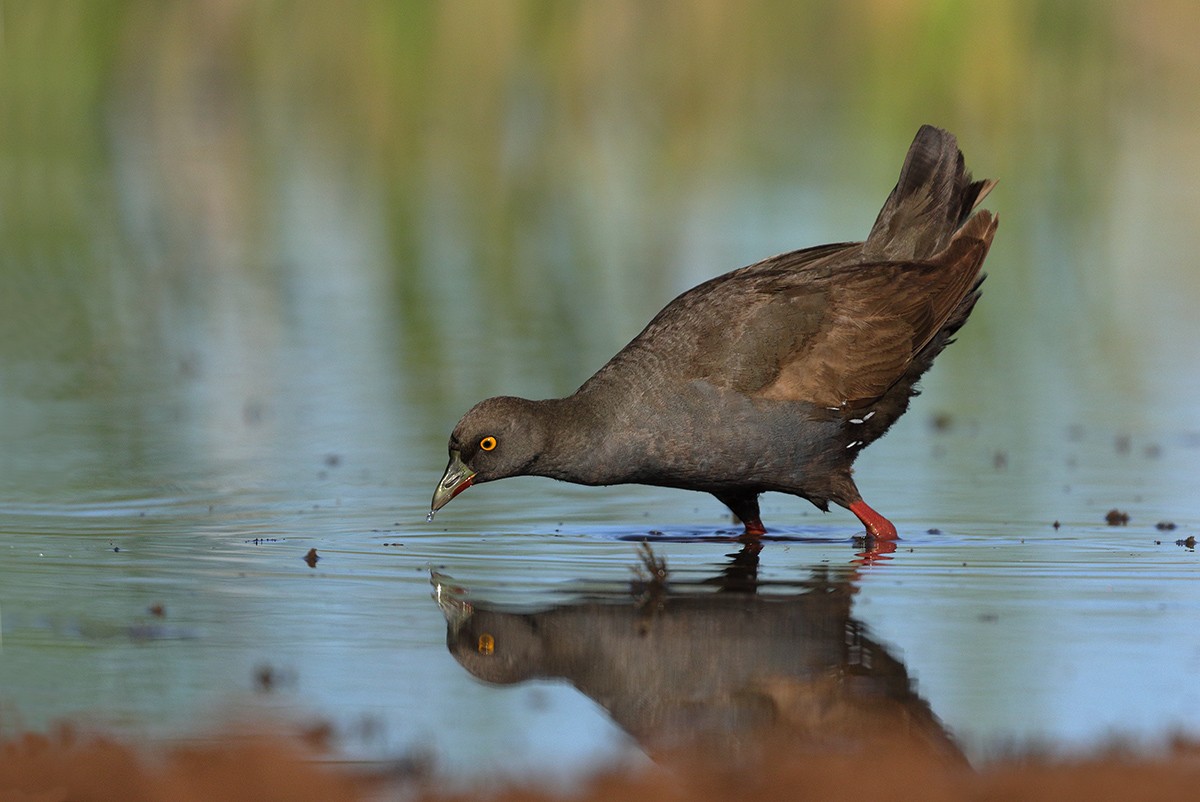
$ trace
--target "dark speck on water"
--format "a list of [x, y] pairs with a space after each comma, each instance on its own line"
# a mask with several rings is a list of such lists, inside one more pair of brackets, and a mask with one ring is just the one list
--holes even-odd
[[1126, 513], [1114, 508], [1106, 514], [1105, 519], [1108, 525], [1113, 526], [1123, 526], [1128, 524], [1130, 516]]
[[310, 568], [315, 568], [320, 558], [315, 548], [310, 548], [304, 558], [303, 558]]
[[295, 675], [292, 671], [278, 669], [269, 664], [262, 664], [255, 669], [253, 678], [256, 690], [263, 693], [268, 693], [278, 688], [294, 684]]
[[1174, 522], [1166, 521], [1161, 521], [1156, 524], [1156, 529], [1160, 531], [1170, 531], [1176, 529], [1176, 525]]
[[249, 400], [244, 404], [242, 412], [244, 423], [248, 426], [256, 426], [262, 422], [264, 417], [264, 407], [262, 403], [254, 400]]
[[1187, 538], [1176, 541], [1176, 545], [1182, 546], [1186, 548], [1195, 550], [1196, 542], [1196, 536], [1188, 536]]

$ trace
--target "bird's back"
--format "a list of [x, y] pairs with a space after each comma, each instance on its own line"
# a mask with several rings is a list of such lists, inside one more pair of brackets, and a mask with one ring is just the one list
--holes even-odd
[[943, 130], [924, 125], [911, 146], [899, 179], [865, 242], [826, 245], [782, 254], [709, 280], [680, 295], [655, 316], [642, 332], [579, 389], [583, 392], [626, 387], [642, 398], [678, 388], [680, 382], [704, 381], [754, 397], [860, 408], [879, 399], [908, 373], [944, 329], [961, 326], [974, 303], [982, 276], [981, 266], [996, 225], [990, 212], [970, 213], [994, 183], [970, 180], [953, 136]]

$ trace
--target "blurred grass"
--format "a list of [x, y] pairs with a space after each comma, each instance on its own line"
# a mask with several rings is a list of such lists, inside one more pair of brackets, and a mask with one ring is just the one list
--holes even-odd
[[[329, 269], [383, 271], [403, 370], [435, 371], [462, 340], [526, 343], [549, 369], [543, 391], [567, 391], [672, 295], [692, 279], [811, 242], [861, 236], [888, 187], [912, 130], [927, 120], [955, 130], [977, 172], [1003, 178], [994, 202], [1005, 222], [989, 292], [1044, 306], [1015, 316], [1018, 329], [1072, 302], [1105, 319], [1117, 284], [1104, 279], [1113, 200], [1123, 191], [1111, 169], [1137, 126], [1195, 126], [1196, 104], [1175, 102], [1200, 86], [1200, 60], [1188, 43], [1197, 27], [1187, 3], [1008, 2], [637, 2], [355, 3], [340, 5], [225, 0], [180, 4], [105, 2], [8, 2], [0, 7], [0, 105], [6, 121], [0, 146], [0, 374], [13, 381], [15, 365], [60, 363], [62, 373], [35, 367], [21, 384], [70, 395], [141, 379], [147, 360], [172, 365], [189, 357], [179, 337], [215, 337], [222, 285], [241, 300], [237, 317], [256, 316], [286, 330], [294, 227], [285, 206], [300, 174], [323, 172], [323, 193], [359, 199], [352, 215], [375, 215], [382, 263]], [[982, 306], [972, 336], [1003, 342], [1015, 314], [1002, 302]], [[782, 207], [800, 187], [816, 194], [800, 210]], [[432, 377], [436, 393], [454, 392], [455, 378]], [[1197, 174], [1194, 154], [1178, 168]]]

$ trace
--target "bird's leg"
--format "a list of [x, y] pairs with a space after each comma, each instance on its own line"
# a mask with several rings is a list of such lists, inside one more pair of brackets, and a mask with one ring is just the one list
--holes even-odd
[[741, 521], [745, 528], [744, 535], [750, 537], [757, 537], [766, 534], [766, 530], [760, 519], [760, 513], [757, 499], [758, 493], [714, 493], [715, 497], [729, 508], [737, 518]]
[[758, 517], [753, 517], [743, 520], [744, 528], [744, 535], [749, 537], [756, 538], [766, 534], [767, 530]]
[[865, 501], [860, 498], [858, 500], [848, 505], [848, 509], [854, 513], [864, 525], [869, 536], [882, 540], [894, 540], [898, 538], [898, 533], [895, 527], [890, 521], [870, 507]]

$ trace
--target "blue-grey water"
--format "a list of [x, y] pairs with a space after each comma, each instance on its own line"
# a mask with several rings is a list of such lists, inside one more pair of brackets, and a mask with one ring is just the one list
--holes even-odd
[[[195, 739], [234, 723], [280, 729], [333, 725], [335, 755], [374, 761], [421, 754], [452, 778], [531, 771], [568, 775], [605, 762], [643, 760], [639, 744], [568, 683], [544, 679], [499, 688], [476, 681], [451, 657], [431, 575], [478, 603], [531, 612], [592, 595], [623, 600], [645, 535], [683, 586], [720, 576], [735, 546], [704, 539], [731, 526], [725, 509], [705, 495], [649, 488], [583, 488], [524, 478], [469, 489], [428, 523], [425, 516], [457, 416], [487, 394], [568, 394], [677, 293], [708, 277], [789, 248], [862, 237], [891, 186], [911, 136], [923, 121], [954, 129], [975, 174], [1002, 180], [986, 204], [1001, 216], [982, 302], [925, 381], [909, 415], [857, 462], [859, 488], [902, 532], [897, 551], [853, 573], [853, 614], [906, 668], [920, 696], [974, 759], [1020, 744], [1082, 750], [1118, 737], [1151, 746], [1178, 732], [1200, 737], [1200, 559], [1185, 539], [1200, 531], [1200, 360], [1196, 359], [1200, 186], [1194, 14], [1167, 2], [1127, 9], [1026, 2], [965, 19], [934, 4], [759, 8], [498, 4], [489, 10], [364, 4], [348, 11], [273, 16], [257, 4], [107, 4], [100, 10], [5, 5], [0, 96], [8, 113], [0, 160], [0, 733], [73, 721], [135, 738]], [[781, 538], [762, 549], [758, 576], [765, 593], [856, 562], [854, 516], [768, 495], [762, 517]]]

